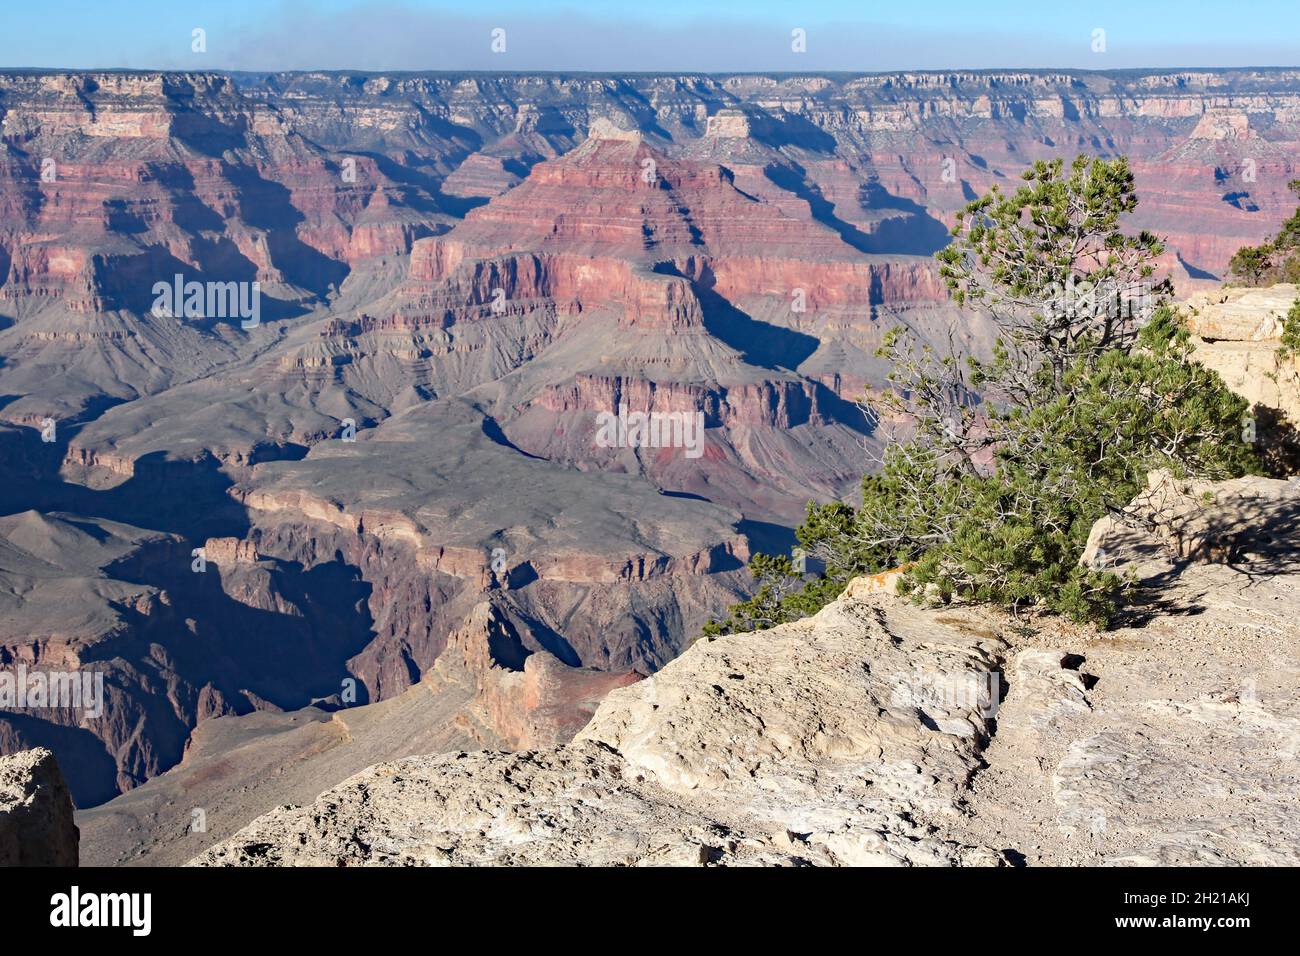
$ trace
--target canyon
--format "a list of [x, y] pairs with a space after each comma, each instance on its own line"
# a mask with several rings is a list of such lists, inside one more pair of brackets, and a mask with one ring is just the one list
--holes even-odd
[[[303, 804], [374, 763], [466, 747], [563, 748], [609, 691], [627, 695], [679, 656], [707, 620], [747, 593], [749, 555], [789, 549], [807, 502], [850, 497], [880, 440], [858, 402], [887, 381], [876, 349], [889, 328], [904, 323], [935, 344], [980, 353], [993, 341], [988, 318], [952, 305], [932, 259], [963, 204], [996, 184], [1008, 190], [1032, 160], [1083, 153], [1130, 156], [1142, 202], [1132, 222], [1168, 238], [1162, 266], [1183, 295], [1211, 295], [1236, 248], [1268, 236], [1294, 207], [1285, 184], [1300, 175], [1300, 70], [1161, 72], [970, 72], [845, 76], [76, 73], [0, 71], [0, 666], [103, 671], [107, 712], [99, 720], [58, 708], [0, 712], [0, 755], [47, 746], [58, 758], [81, 816], [83, 858], [113, 863], [186, 860], [281, 803]], [[261, 321], [156, 311], [154, 283], [257, 283]], [[595, 441], [600, 414], [703, 414], [701, 452]], [[1205, 350], [1250, 340], [1250, 330], [1218, 335], [1205, 325]], [[208, 808], [209, 830], [188, 831], [193, 808]]]
[[[1114, 631], [1100, 632], [1044, 615], [1020, 618], [981, 606], [918, 607], [863, 577], [814, 616], [756, 633], [703, 638], [652, 677], [609, 693], [581, 733], [565, 746], [509, 752], [460, 749], [376, 764], [303, 805], [278, 807], [191, 861], [198, 866], [594, 865], [601, 866], [1288, 866], [1296, 863], [1300, 805], [1293, 783], [1298, 721], [1295, 616], [1300, 600], [1297, 524], [1300, 483], [1259, 478], [1185, 484], [1152, 474], [1160, 505], [1144, 494], [1129, 507], [1138, 515], [1164, 508], [1179, 536], [1199, 541], [1189, 560], [1152, 535], [1103, 520], [1094, 530], [1094, 544], [1135, 571], [1145, 598]], [[1231, 547], [1231, 561], [1208, 557]]]

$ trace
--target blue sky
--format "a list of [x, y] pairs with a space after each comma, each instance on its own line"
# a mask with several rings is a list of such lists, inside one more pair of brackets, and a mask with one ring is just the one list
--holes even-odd
[[[1041, 0], [1034, 2], [959, 0], [785, 0], [647, 0], [612, 2], [486, 0], [459, 4], [428, 0], [5, 0], [0, 7], [0, 66], [189, 69], [547, 70], [802, 71], [1028, 67], [1114, 69], [1138, 67], [1300, 65], [1300, 4], [1295, 0]], [[806, 52], [791, 51], [791, 30], [806, 30]], [[192, 50], [194, 29], [205, 30], [207, 51]], [[492, 51], [492, 30], [504, 29], [505, 51]], [[1094, 50], [1096, 30], [1104, 30], [1104, 50]]]

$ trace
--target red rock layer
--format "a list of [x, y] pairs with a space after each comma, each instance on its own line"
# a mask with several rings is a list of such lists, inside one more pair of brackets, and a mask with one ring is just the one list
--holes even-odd
[[562, 385], [549, 386], [534, 401], [535, 405], [557, 414], [565, 414], [594, 410], [615, 410], [624, 405], [631, 412], [664, 412], [703, 411], [707, 427], [760, 426], [785, 429], [823, 420], [817, 389], [809, 382], [792, 380], [760, 382], [728, 387], [689, 383], [657, 382], [620, 376], [601, 376], [582, 373]]
[[634, 671], [613, 673], [569, 667], [545, 650], [530, 651], [509, 622], [486, 602], [477, 605], [461, 627], [452, 632], [430, 680], [469, 684], [475, 693], [471, 707], [474, 716], [511, 749], [532, 749], [567, 742], [587, 723], [596, 707], [610, 690], [636, 683], [644, 676]]

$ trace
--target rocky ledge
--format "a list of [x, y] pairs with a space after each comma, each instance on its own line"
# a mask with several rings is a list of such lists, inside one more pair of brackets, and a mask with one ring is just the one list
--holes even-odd
[[1255, 479], [1217, 486], [1211, 513], [1168, 510], [1205, 538], [1207, 521], [1228, 521], [1234, 547], [1152, 561], [1162, 538], [1097, 532], [1111, 563], [1133, 565], [1144, 578], [1133, 613], [1116, 631], [1096, 632], [1049, 618], [1014, 619], [984, 608], [919, 608], [863, 583], [811, 618], [759, 633], [700, 640], [652, 678], [608, 693], [589, 724], [569, 745], [516, 752], [453, 752], [375, 765], [322, 795], [309, 807], [280, 807], [192, 861], [199, 865], [570, 864], [999, 865], [1040, 864], [1294, 864], [1300, 860], [1300, 796], [1294, 785], [1300, 722], [1300, 521], [1300, 483]]
[[1300, 296], [1300, 288], [1291, 283], [1261, 288], [1240, 288], [1226, 287], [1199, 293], [1188, 299], [1189, 327], [1195, 338], [1197, 360], [1219, 373], [1229, 387], [1252, 403], [1278, 410], [1293, 422], [1300, 421], [1300, 356], [1282, 356], [1279, 352], [1285, 315]]

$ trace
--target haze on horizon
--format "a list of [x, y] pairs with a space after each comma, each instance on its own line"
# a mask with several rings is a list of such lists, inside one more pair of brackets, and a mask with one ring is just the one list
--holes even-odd
[[[0, 68], [231, 70], [444, 70], [600, 72], [792, 72], [1018, 68], [1090, 69], [1275, 67], [1300, 65], [1300, 19], [1291, 0], [1255, 0], [1230, 7], [1204, 0], [1095, 0], [1083, 6], [993, 0], [978, 4], [941, 0], [918, 4], [817, 0], [796, 3], [771, 0], [717, 0], [705, 9], [690, 0], [600, 3], [589, 0], [496, 0], [472, 4], [425, 0], [106, 0], [92, 4], [69, 0], [50, 0], [44, 4], [7, 7], [0, 32]], [[195, 30], [203, 31], [203, 50], [196, 50]], [[803, 50], [791, 36], [804, 30]]]

